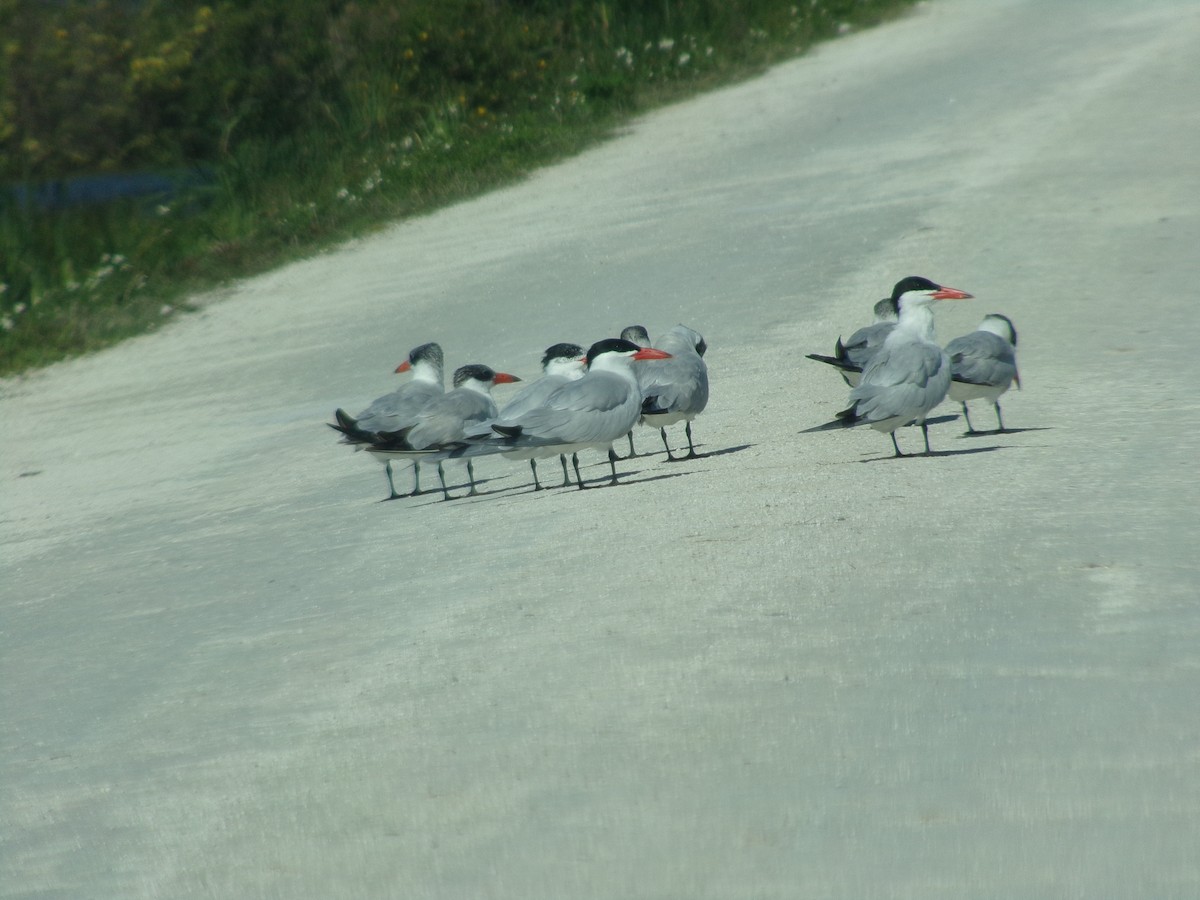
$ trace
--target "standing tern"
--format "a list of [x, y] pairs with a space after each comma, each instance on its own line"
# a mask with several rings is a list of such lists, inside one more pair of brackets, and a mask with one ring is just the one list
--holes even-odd
[[891, 298], [899, 317], [896, 325], [864, 370], [859, 384], [850, 393], [851, 406], [837, 415], [837, 420], [817, 429], [867, 424], [878, 431], [890, 433], [896, 457], [903, 457], [895, 437], [896, 428], [915, 422], [921, 426], [927, 455], [931, 452], [925, 420], [927, 414], [945, 398], [951, 381], [950, 360], [946, 353], [934, 340], [932, 304], [937, 301], [967, 299], [973, 296], [965, 291], [940, 285], [920, 276], [909, 276], [896, 283]]
[[839, 336], [835, 346], [835, 355], [831, 357], [818, 354], [808, 354], [807, 358], [831, 365], [838, 369], [846, 383], [853, 388], [857, 386], [864, 368], [894, 328], [897, 316], [892, 297], [887, 297], [874, 304], [875, 323], [856, 330], [845, 343]]
[[587, 372], [579, 379], [560, 386], [547, 397], [543, 405], [529, 410], [514, 419], [495, 422], [492, 427], [498, 437], [457, 452], [455, 456], [537, 450], [560, 454], [571, 453], [579, 489], [585, 488], [579, 469], [578, 452], [584, 449], [607, 450], [612, 474], [610, 485], [618, 484], [612, 442], [629, 431], [641, 415], [641, 394], [632, 365], [634, 361], [671, 358], [669, 353], [652, 348], [641, 348], [626, 339], [610, 338], [593, 344], [587, 354]]
[[[504, 423], [514, 421], [527, 412], [544, 404], [548, 397], [561, 386], [583, 377], [586, 358], [584, 349], [580, 345], [569, 343], [558, 343], [546, 349], [542, 360], [543, 376], [522, 389], [500, 411], [498, 417], [471, 426], [466, 429], [466, 436], [495, 436], [491, 426], [496, 422]], [[512, 459], [528, 459], [534, 480], [534, 491], [542, 490], [537, 475], [536, 459], [559, 455], [563, 471], [563, 488], [571, 483], [565, 455], [559, 454], [553, 449], [531, 447], [503, 452], [504, 457]]]
[[1010, 319], [1002, 314], [993, 313], [986, 316], [976, 331], [953, 339], [944, 348], [950, 359], [952, 376], [949, 392], [949, 399], [961, 403], [969, 434], [977, 434], [970, 421], [966, 402], [973, 399], [985, 399], [992, 402], [996, 413], [999, 433], [1005, 431], [998, 399], [1015, 382], [1019, 390], [1021, 385], [1015, 357], [1017, 333]]
[[[413, 423], [417, 413], [426, 403], [444, 393], [444, 373], [443, 351], [439, 344], [432, 342], [413, 347], [405, 360], [395, 369], [396, 373], [412, 372], [412, 378], [399, 388], [378, 398], [354, 418], [340, 408], [335, 411], [336, 424], [330, 423], [330, 427], [343, 434], [342, 443], [351, 444], [360, 450], [376, 440], [377, 433], [397, 430]], [[390, 491], [389, 501], [406, 495], [399, 495], [394, 487], [392, 459], [383, 460]], [[420, 495], [419, 474], [419, 462], [413, 461], [414, 485], [412, 495]]]
[[[680, 461], [697, 457], [692, 439], [691, 422], [707, 405], [709, 394], [707, 367], [703, 357], [707, 349], [706, 341], [699, 333], [683, 325], [677, 325], [668, 331], [655, 342], [655, 347], [671, 354], [670, 359], [648, 362], [639, 367], [636, 372], [643, 399], [641, 422], [652, 427], [658, 427], [667, 453], [667, 461]], [[686, 456], [673, 457], [667, 437], [666, 426], [683, 420], [690, 450]]]
[[[642, 347], [647, 347], [651, 346], [651, 341], [647, 329], [641, 325], [632, 325], [623, 329], [620, 335], [621, 338]], [[629, 446], [629, 458], [633, 458], [636, 455], [634, 447], [633, 434], [632, 428], [627, 435]]]
[[[484, 365], [474, 364], [461, 367], [455, 371], [453, 378], [454, 389], [428, 402], [415, 417], [414, 423], [396, 431], [379, 433], [368, 449], [377, 458], [383, 460], [402, 458], [427, 462], [436, 461], [444, 499], [450, 500], [443, 469], [443, 460], [449, 457], [452, 451], [462, 446], [466, 428], [473, 424], [496, 416], [497, 409], [490, 390], [496, 384], [520, 382], [519, 378], [510, 374], [496, 371]], [[477, 494], [472, 462], [468, 458], [467, 465], [471, 495]]]

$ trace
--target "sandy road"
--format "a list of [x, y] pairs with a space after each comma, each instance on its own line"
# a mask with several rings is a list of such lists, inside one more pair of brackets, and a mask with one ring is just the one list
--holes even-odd
[[[1200, 573], [1195, 289], [1200, 280], [1200, 8], [1181, 0], [943, 0], [887, 27], [841, 40], [754, 81], [652, 115], [613, 142], [521, 184], [247, 283], [165, 332], [1, 386], [0, 897], [754, 897], [1194, 897], [1200, 894]], [[714, 397], [694, 430], [709, 458], [670, 466], [658, 454], [624, 464], [625, 488], [529, 494], [523, 465], [485, 460], [486, 495], [449, 504], [428, 497], [385, 504], [379, 467], [337, 446], [322, 424], [335, 406], [359, 407], [392, 385], [390, 371], [414, 343], [441, 340], [452, 366], [477, 360], [531, 377], [545, 345], [603, 337], [635, 321], [657, 333], [679, 320], [707, 335]], [[837, 376], [802, 358], [862, 323], [893, 280], [920, 272], [977, 294], [937, 311], [943, 341], [999, 310], [1017, 322], [1024, 389], [1003, 401], [1011, 435], [963, 439], [960, 421], [933, 429], [936, 458], [888, 461], [889, 441], [872, 431], [799, 435], [845, 401]]]

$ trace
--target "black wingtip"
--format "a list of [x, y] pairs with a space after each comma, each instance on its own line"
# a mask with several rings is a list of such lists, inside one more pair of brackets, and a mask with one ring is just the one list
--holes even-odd
[[659, 398], [656, 396], [649, 396], [643, 399], [641, 410], [642, 415], [660, 415], [670, 411], [659, 405]]
[[335, 414], [336, 423], [325, 423], [332, 429], [343, 435], [343, 443], [356, 444], [372, 443], [376, 438], [376, 434], [364, 430], [358, 427], [357, 420], [350, 416], [341, 409], [336, 409]]
[[505, 437], [514, 438], [519, 437], [522, 432], [522, 426], [516, 425], [507, 425], [493, 424], [492, 429], [498, 434]]
[[856, 423], [860, 419], [857, 409], [857, 402], [846, 409], [838, 412], [835, 417], [836, 420], [841, 422], [846, 425], [851, 425]]
[[409, 426], [395, 431], [387, 432], [380, 432], [373, 434], [371, 444], [375, 449], [388, 450], [415, 450], [407, 440], [407, 436], [413, 426]]
[[857, 372], [862, 372], [862, 367], [854, 364], [845, 359], [818, 354], [805, 354], [807, 358], [830, 365], [841, 370]]

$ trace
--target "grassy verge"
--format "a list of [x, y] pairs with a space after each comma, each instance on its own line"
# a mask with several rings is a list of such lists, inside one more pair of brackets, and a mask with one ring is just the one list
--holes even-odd
[[32, 185], [85, 173], [204, 167], [205, 183], [170, 195], [50, 209], [8, 189], [0, 193], [0, 374], [12, 374], [145, 332], [187, 310], [189, 294], [278, 265], [394, 220], [422, 213], [506, 182], [588, 146], [631, 114], [760, 70], [841, 31], [875, 23], [916, 0], [560, 0], [414, 0], [401, 4], [376, 0], [258, 0], [253, 4], [67, 2], [53, 5], [0, 0], [0, 34], [6, 35], [0, 67], [0, 184]]

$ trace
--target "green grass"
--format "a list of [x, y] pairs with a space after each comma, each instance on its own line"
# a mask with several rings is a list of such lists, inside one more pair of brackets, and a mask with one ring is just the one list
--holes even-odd
[[629, 115], [756, 72], [848, 27], [870, 25], [911, 5], [914, 0], [638, 0], [412, 0], [408, 2], [260, 0], [253, 4], [48, 4], [0, 1], [0, 170], [2, 183], [34, 183], [84, 173], [206, 166], [213, 183], [163, 201], [131, 200], [48, 213], [0, 195], [0, 374], [16, 373], [143, 333], [188, 310], [188, 295], [279, 265], [398, 219], [418, 215], [521, 177], [600, 140]]

